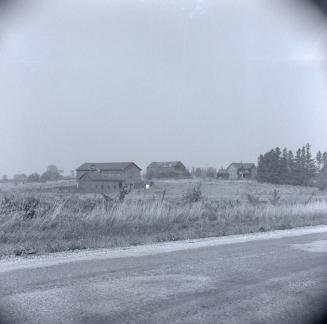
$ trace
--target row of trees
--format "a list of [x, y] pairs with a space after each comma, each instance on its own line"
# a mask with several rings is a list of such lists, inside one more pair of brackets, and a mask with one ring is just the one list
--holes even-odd
[[300, 148], [294, 154], [292, 150], [285, 148], [282, 150], [278, 147], [264, 154], [259, 156], [258, 162], [257, 177], [258, 181], [264, 182], [268, 182], [276, 184], [309, 185], [314, 185], [327, 170], [327, 152], [318, 151], [315, 156], [312, 155], [310, 143]]
[[217, 172], [216, 168], [212, 167], [205, 168], [201, 168], [197, 167], [198, 168], [192, 168], [191, 173], [192, 177], [199, 178], [216, 178], [217, 176]]
[[[14, 175], [12, 180], [15, 182], [34, 182], [51, 181], [55, 181], [59, 180], [63, 178], [62, 173], [63, 171], [59, 170], [57, 166], [53, 165], [49, 165], [44, 173], [40, 174], [36, 173], [33, 173], [29, 175], [24, 174], [24, 173], [20, 174], [16, 174]], [[2, 177], [2, 181], [9, 181], [9, 179], [7, 175], [3, 175]]]

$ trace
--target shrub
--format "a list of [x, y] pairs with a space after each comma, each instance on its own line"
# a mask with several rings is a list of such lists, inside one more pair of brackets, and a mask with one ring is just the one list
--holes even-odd
[[280, 198], [280, 194], [279, 190], [276, 189], [275, 188], [271, 194], [271, 198], [269, 200], [272, 205], [277, 205], [280, 200], [281, 196]]
[[246, 194], [247, 199], [250, 204], [254, 206], [261, 204], [263, 204], [267, 203], [267, 202], [260, 199], [260, 196], [256, 196], [252, 194], [248, 194], [250, 193]]
[[33, 173], [29, 175], [27, 181], [30, 182], [40, 182], [41, 178], [39, 174], [37, 173]]
[[128, 187], [122, 187], [121, 189], [120, 187], [119, 194], [119, 201], [122, 202], [123, 202], [126, 196], [130, 191], [126, 188]]
[[39, 200], [33, 197], [30, 197], [23, 201], [22, 205], [22, 209], [24, 212], [24, 218], [29, 219], [34, 218], [36, 215], [36, 208], [37, 208], [39, 204]]
[[197, 185], [193, 187], [188, 189], [184, 197], [184, 200], [189, 203], [193, 203], [198, 202], [202, 199], [202, 195], [201, 184], [197, 184]]

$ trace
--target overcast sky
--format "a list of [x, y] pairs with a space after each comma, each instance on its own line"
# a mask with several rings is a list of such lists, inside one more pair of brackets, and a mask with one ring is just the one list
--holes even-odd
[[310, 141], [315, 149], [327, 150], [327, 137], [326, 52], [325, 47], [326, 27], [318, 14], [305, 7], [294, 7], [287, 0], [216, 0], [158, 1], [63, 0], [41, 1], [36, 0], [1, 16], [0, 32], [0, 174], [42, 172], [48, 164], [54, 163], [67, 172], [85, 161], [105, 162], [110, 161], [134, 161], [144, 169], [151, 161], [181, 160], [188, 166], [226, 166], [231, 162], [256, 162], [258, 155], [276, 146], [296, 148]]

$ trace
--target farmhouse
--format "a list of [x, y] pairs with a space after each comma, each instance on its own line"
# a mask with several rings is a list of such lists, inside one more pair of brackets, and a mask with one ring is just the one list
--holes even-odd
[[86, 192], [106, 192], [117, 191], [124, 186], [131, 188], [139, 186], [142, 181], [140, 172], [142, 170], [133, 162], [119, 162], [117, 163], [84, 163], [76, 169], [77, 184], [79, 191]]
[[229, 179], [233, 180], [240, 179], [254, 179], [256, 176], [256, 167], [254, 163], [244, 163], [240, 162], [242, 163], [231, 163], [227, 169], [229, 175]]
[[147, 178], [150, 179], [155, 178], [162, 179], [166, 178], [167, 179], [172, 178], [177, 179], [181, 179], [190, 178], [191, 176], [189, 172], [183, 163], [179, 161], [172, 161], [170, 162], [152, 162], [147, 168]]

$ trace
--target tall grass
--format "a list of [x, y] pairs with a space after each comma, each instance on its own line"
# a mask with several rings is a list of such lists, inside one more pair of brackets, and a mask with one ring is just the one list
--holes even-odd
[[255, 204], [248, 202], [236, 200], [224, 200], [216, 201], [204, 198], [195, 202], [184, 200], [176, 201], [158, 200], [129, 200], [108, 202], [98, 197], [89, 198], [85, 199], [77, 195], [57, 195], [49, 196], [35, 193], [33, 197], [38, 203], [33, 205], [34, 213], [29, 212], [26, 206], [31, 197], [22, 193], [16, 193], [12, 195], [0, 197], [0, 239], [1, 255], [28, 253], [39, 253], [86, 248], [92, 248], [122, 246], [181, 239], [196, 238], [281, 229], [310, 225], [327, 224], [327, 202], [322, 199], [308, 202], [276, 203], [263, 203]]

